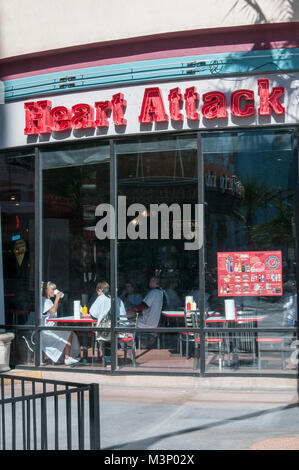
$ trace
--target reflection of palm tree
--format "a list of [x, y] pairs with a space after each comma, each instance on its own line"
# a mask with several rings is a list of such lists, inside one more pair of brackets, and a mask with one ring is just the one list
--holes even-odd
[[258, 210], [267, 208], [275, 198], [275, 193], [272, 187], [261, 183], [255, 180], [249, 180], [243, 183], [244, 191], [241, 200], [236, 200], [236, 201], [233, 207], [233, 216], [242, 223], [247, 233], [248, 241], [248, 248], [252, 248], [254, 241], [252, 235], [255, 218]]
[[275, 18], [275, 22], [286, 22], [294, 20], [294, 14], [295, 4], [294, 0], [272, 0], [268, 5], [266, 4], [262, 6], [260, 4], [257, 0], [247, 0], [239, 1], [237, 0], [229, 11], [228, 10], [227, 16], [234, 10], [245, 15], [249, 23], [259, 24], [262, 23], [268, 23], [274, 20]]

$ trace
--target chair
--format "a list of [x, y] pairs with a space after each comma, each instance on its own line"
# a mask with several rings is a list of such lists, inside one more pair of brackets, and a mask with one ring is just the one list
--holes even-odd
[[[194, 343], [195, 351], [194, 369], [198, 369], [199, 359], [199, 350], [200, 338], [198, 333], [188, 332], [181, 332], [180, 335], [180, 352], [182, 357], [182, 341], [186, 340], [186, 359], [189, 359], [189, 343], [190, 341]], [[208, 345], [214, 344], [218, 344], [219, 366], [219, 370], [222, 370], [224, 359], [223, 346], [224, 342], [223, 338], [215, 337], [211, 337], [204, 339], [207, 346], [207, 352], [208, 350]], [[199, 328], [198, 317], [198, 311], [189, 311], [185, 310], [184, 313], [185, 324], [186, 328]]]
[[[251, 314], [253, 318], [249, 321], [244, 316], [244, 320], [240, 320], [237, 322], [235, 324], [236, 333], [234, 335], [234, 344], [239, 363], [240, 357], [240, 353], [251, 356], [252, 364], [255, 365], [256, 363], [256, 341], [255, 343], [257, 333], [251, 331], [249, 330], [257, 326], [256, 322], [254, 318], [256, 315], [256, 309], [247, 309], [241, 312], [245, 314]], [[250, 329], [244, 332], [238, 330], [244, 328]]]
[[[157, 349], [160, 350], [161, 348], [161, 343], [160, 336], [158, 333], [153, 339], [153, 341], [151, 345], [150, 346], [151, 349], [154, 344], [156, 341]], [[138, 333], [138, 348], [139, 350], [142, 349], [142, 335], [149, 335], [149, 333]]]
[[[136, 367], [136, 354], [135, 333], [119, 333], [117, 339], [117, 351], [119, 345], [124, 351], [124, 357], [126, 360], [129, 351], [131, 351], [131, 358], [133, 366]], [[102, 363], [105, 368], [107, 364], [106, 354], [107, 350], [108, 343], [109, 345], [109, 351], [111, 347], [111, 337], [107, 336], [107, 339], [103, 339], [103, 335], [96, 337], [95, 340], [98, 345], [99, 356], [102, 355]], [[128, 320], [127, 316], [118, 315], [118, 326], [122, 327], [133, 326]], [[118, 365], [118, 354], [116, 354], [116, 368]]]
[[[180, 355], [182, 358], [183, 354], [183, 343], [185, 340], [186, 346], [186, 359], [189, 359], [189, 341], [194, 342], [194, 333], [192, 332], [181, 332], [179, 338], [179, 345]], [[187, 310], [184, 310], [184, 315], [185, 327], [188, 328], [193, 328], [193, 325], [192, 312]]]
[[[209, 352], [209, 345], [213, 345], [217, 344], [218, 345], [218, 349], [216, 352], [218, 353], [218, 357], [219, 369], [221, 371], [223, 366], [224, 360], [224, 355], [223, 348], [224, 340], [222, 337], [212, 336], [212, 335], [209, 337], [205, 337], [205, 343], [206, 351]], [[194, 369], [198, 369], [199, 359], [199, 349], [198, 345], [200, 344], [200, 338], [197, 333], [196, 335], [195, 333], [195, 354]], [[195, 328], [199, 328], [198, 316], [198, 312], [196, 311], [192, 311], [191, 314], [193, 327]]]
[[[206, 345], [213, 344], [218, 344], [218, 349], [217, 354], [218, 352], [219, 369], [221, 372], [223, 365], [224, 361], [223, 344], [223, 339], [221, 338], [211, 337], [213, 338], [206, 338], [205, 341]], [[195, 358], [194, 369], [198, 368], [199, 359], [198, 348], [199, 350], [198, 345], [200, 342], [200, 338], [196, 338], [195, 343], [196, 347], [195, 348]], [[208, 346], [207, 347], [207, 351], [209, 351]]]
[[[136, 349], [135, 336], [135, 332], [133, 333], [118, 333], [118, 345], [124, 349], [124, 358], [127, 358], [128, 349], [131, 350], [131, 358], [133, 366], [136, 367]], [[137, 313], [134, 319], [133, 317], [128, 318], [127, 315], [118, 315], [118, 326], [121, 327], [136, 326], [137, 321], [138, 317]], [[118, 360], [118, 355], [116, 355], [116, 360]]]
[[[95, 338], [96, 336], [94, 332], [90, 331], [84, 332], [86, 331], [77, 331], [76, 333], [78, 337], [80, 344], [80, 345], [83, 350], [83, 357], [82, 364], [88, 361], [88, 352], [90, 347], [92, 350], [92, 356], [91, 354], [93, 364], [95, 348], [96, 343]], [[80, 340], [81, 337], [81, 342]]]
[[30, 337], [26, 335], [26, 333], [23, 335], [22, 335], [21, 339], [23, 339], [25, 343], [27, 352], [27, 356], [26, 363], [33, 362], [34, 358], [35, 346], [34, 338], [35, 334], [35, 332], [33, 331], [30, 336]]

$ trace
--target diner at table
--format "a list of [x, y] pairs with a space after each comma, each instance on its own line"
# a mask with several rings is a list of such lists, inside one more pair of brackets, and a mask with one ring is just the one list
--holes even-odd
[[[63, 331], [43, 330], [41, 333], [41, 348], [48, 358], [57, 364], [64, 352], [64, 361], [65, 365], [72, 365], [78, 363], [80, 360], [79, 353], [80, 355], [80, 347], [77, 335], [73, 332], [67, 331]], [[42, 283], [42, 326], [48, 326], [52, 327], [56, 325], [53, 320], [57, 318], [57, 313], [58, 305], [63, 293], [59, 291], [55, 293], [56, 285], [50, 281]], [[50, 299], [55, 297], [54, 303]]]

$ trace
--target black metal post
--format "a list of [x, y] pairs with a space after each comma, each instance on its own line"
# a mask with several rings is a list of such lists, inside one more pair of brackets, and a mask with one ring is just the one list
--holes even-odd
[[47, 400], [45, 395], [46, 393], [46, 385], [44, 382], [43, 387], [43, 392], [44, 396], [41, 399], [41, 450], [47, 450], [48, 448], [47, 435]]
[[100, 445], [100, 421], [99, 398], [99, 384], [90, 384], [89, 399], [89, 407], [90, 429], [90, 450], [100, 450], [101, 446]]
[[[71, 416], [71, 396], [68, 392], [66, 395], [66, 420], [67, 440], [67, 449], [70, 450], [71, 450], [72, 446], [72, 435]], [[68, 385], [66, 388], [66, 391], [70, 390], [69, 389]]]
[[110, 275], [111, 297], [111, 371], [115, 370], [117, 366], [117, 338], [115, 332], [117, 309], [117, 241], [118, 237], [117, 222], [117, 212], [118, 208], [117, 199], [117, 161], [115, 151], [115, 145], [113, 140], [110, 140], [110, 203], [114, 210], [114, 218], [113, 222], [114, 226], [114, 236], [110, 241]]
[[58, 405], [57, 386], [55, 383], [54, 388], [54, 430], [55, 438], [54, 436], [55, 442], [55, 450], [58, 450], [59, 448], [59, 437], [58, 439], [59, 431], [59, 422]]
[[40, 333], [37, 328], [40, 324], [42, 299], [41, 298], [42, 268], [42, 259], [43, 255], [42, 248], [42, 222], [43, 218], [42, 203], [42, 169], [39, 150], [37, 146], [35, 150], [35, 220], [35, 289], [35, 356], [34, 358], [36, 367], [40, 366]]
[[[299, 297], [298, 293], [299, 279], [299, 249], [298, 245], [299, 235], [299, 141], [298, 143], [299, 135], [299, 127], [296, 133], [294, 133], [294, 157], [296, 172], [295, 208], [295, 218], [296, 232], [295, 230], [296, 236], [295, 240], [296, 262], [296, 278], [297, 300], [297, 312], [299, 312]], [[299, 367], [298, 362], [296, 366], [297, 368], [297, 396], [299, 396]], [[299, 340], [299, 322], [297, 317], [297, 333], [296, 331], [297, 341]], [[298, 350], [297, 342], [296, 347]]]
[[[6, 438], [5, 420], [5, 406], [3, 402], [2, 405], [2, 424], [1, 422], [2, 430], [2, 450], [5, 450], [6, 448], [6, 441], [5, 436]], [[4, 391], [4, 379], [2, 378], [0, 378], [1, 382], [1, 400], [4, 400], [5, 396]]]
[[204, 246], [205, 242], [204, 231], [204, 217], [205, 213], [204, 209], [205, 205], [204, 170], [204, 161], [202, 147], [202, 137], [201, 133], [197, 133], [198, 167], [198, 202], [201, 213], [202, 214], [200, 227], [198, 229], [199, 240], [203, 242], [199, 248], [199, 283], [200, 303], [199, 307], [200, 313], [200, 320], [199, 324], [200, 330], [200, 374], [202, 377], [205, 373], [205, 335], [204, 331], [205, 323], [205, 255]]

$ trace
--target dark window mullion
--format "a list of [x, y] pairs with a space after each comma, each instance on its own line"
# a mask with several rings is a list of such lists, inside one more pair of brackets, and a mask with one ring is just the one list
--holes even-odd
[[35, 203], [34, 201], [35, 209], [35, 216], [34, 220], [35, 232], [35, 359], [35, 366], [40, 366], [40, 335], [37, 329], [40, 323], [40, 314], [42, 301], [41, 300], [42, 267], [42, 260], [43, 256], [42, 247], [42, 231], [43, 213], [42, 206], [43, 202], [42, 197], [42, 169], [40, 152], [38, 146], [35, 149]]
[[116, 242], [118, 237], [117, 228], [117, 161], [115, 151], [115, 145], [113, 140], [110, 140], [110, 203], [114, 210], [114, 218], [115, 236], [110, 241], [110, 265], [111, 309], [111, 371], [115, 370], [117, 365], [116, 357], [117, 351], [117, 341], [115, 332], [116, 320], [117, 294], [117, 244]]
[[[205, 336], [204, 329], [205, 325], [204, 321], [205, 303], [205, 263], [204, 240], [204, 209], [202, 212], [203, 216], [200, 225], [198, 229], [200, 233], [199, 240], [202, 240], [202, 244], [199, 249], [199, 283], [200, 303], [199, 307], [200, 311], [200, 321], [199, 325], [200, 327], [200, 375], [204, 375], [205, 371]], [[197, 160], [198, 176], [198, 201], [199, 207], [204, 207], [204, 200], [205, 196], [204, 191], [204, 165], [202, 147], [202, 137], [201, 133], [198, 133], [197, 140], [197, 148], [198, 156]]]

